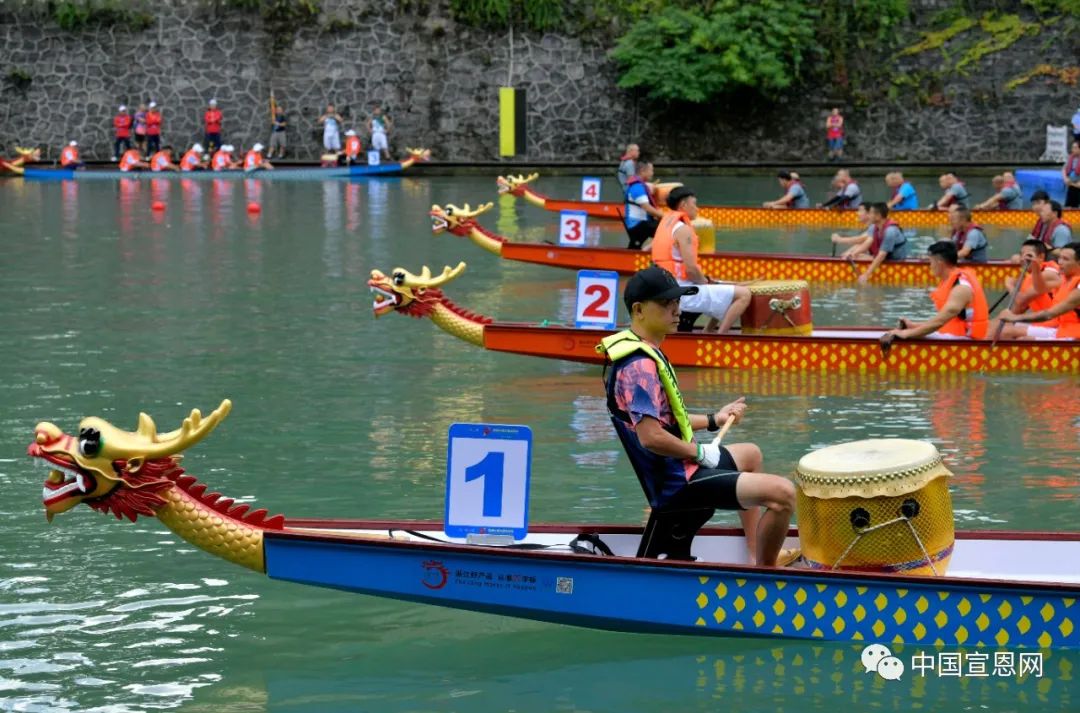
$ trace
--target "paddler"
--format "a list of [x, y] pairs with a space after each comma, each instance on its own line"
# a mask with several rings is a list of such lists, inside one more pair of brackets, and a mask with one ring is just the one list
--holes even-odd
[[230, 144], [225, 144], [215, 151], [211, 160], [211, 168], [215, 171], [222, 171], [238, 169], [241, 167], [240, 162], [233, 160], [234, 147]]
[[245, 172], [252, 172], [258, 170], [271, 170], [274, 168], [269, 161], [264, 158], [262, 154], [264, 147], [261, 143], [257, 143], [246, 153], [243, 164], [243, 168]]
[[850, 246], [842, 254], [843, 259], [865, 253], [869, 245], [869, 241], [873, 236], [873, 228], [871, 224], [869, 206], [865, 203], [861, 203], [856, 210], [856, 219], [859, 224], [864, 226], [864, 230], [856, 235], [844, 236], [834, 232], [831, 237], [831, 243]]
[[698, 260], [699, 238], [692, 226], [692, 221], [698, 216], [697, 199], [693, 191], [684, 186], [677, 186], [668, 194], [667, 203], [670, 210], [664, 214], [657, 227], [651, 248], [652, 262], [673, 274], [680, 284], [686, 286], [698, 285], [698, 289], [684, 297], [681, 307], [687, 312], [706, 314], [712, 319], [704, 331], [708, 333], [725, 333], [750, 305], [752, 296], [747, 287], [728, 283], [715, 283], [702, 272]]
[[360, 163], [360, 159], [362, 151], [362, 142], [355, 130], [350, 129], [345, 132], [344, 156], [346, 163], [350, 165]]
[[61, 167], [75, 169], [83, 166], [79, 156], [77, 141], [72, 140], [61, 150], [60, 157], [60, 163]]
[[1074, 140], [1071, 145], [1071, 150], [1062, 169], [1062, 178], [1066, 188], [1065, 206], [1071, 208], [1080, 208], [1080, 140]]
[[976, 263], [987, 263], [988, 242], [982, 227], [972, 221], [972, 214], [970, 209], [954, 204], [949, 210], [949, 219], [952, 230], [951, 239], [957, 247], [958, 257], [961, 261]]
[[664, 214], [656, 205], [652, 189], [649, 183], [654, 175], [654, 168], [651, 159], [641, 158], [637, 160], [635, 174], [627, 180], [624, 207], [624, 223], [629, 240], [628, 249], [639, 250], [646, 248], [646, 243], [652, 238]]
[[[1028, 239], [1022, 245], [1019, 255], [1022, 262], [1026, 262], [1029, 266], [1014, 303], [1009, 312], [1013, 314], [1022, 314], [1028, 310], [1035, 311], [1047, 309], [1052, 305], [1052, 293], [1062, 284], [1062, 271], [1058, 263], [1048, 259], [1048, 252], [1045, 244], [1039, 239]], [[1017, 278], [1009, 275], [1005, 281], [1006, 292], [1011, 293], [1015, 287]]]
[[624, 153], [619, 160], [619, 165], [616, 174], [618, 180], [624, 192], [627, 190], [630, 178], [635, 175], [637, 166], [636, 163], [640, 156], [640, 149], [638, 145], [632, 143], [627, 145]]
[[957, 205], [968, 208], [970, 196], [963, 182], [961, 182], [955, 174], [950, 172], [943, 174], [939, 177], [939, 185], [944, 192], [941, 198], [934, 204], [930, 207], [942, 210], [948, 209], [953, 205]]
[[839, 169], [833, 180], [833, 185], [836, 189], [836, 194], [827, 201], [819, 206], [825, 208], [850, 209], [862, 205], [863, 201], [860, 187], [852, 178], [849, 171], [845, 169]]
[[929, 295], [937, 310], [936, 315], [924, 322], [917, 322], [903, 318], [899, 320], [901, 328], [887, 331], [880, 340], [886, 345], [895, 339], [912, 339], [922, 337], [938, 339], [984, 339], [988, 332], [988, 307], [984, 292], [973, 270], [968, 267], [958, 267], [957, 247], [952, 241], [944, 240], [933, 244], [928, 248], [930, 270], [940, 283]]
[[885, 181], [892, 193], [887, 205], [892, 211], [915, 210], [919, 209], [919, 204], [916, 190], [911, 183], [905, 180], [901, 172], [891, 172], [885, 175]]
[[150, 164], [142, 160], [138, 150], [129, 148], [121, 156], [119, 162], [119, 169], [123, 172], [128, 172], [150, 168]]
[[716, 509], [737, 510], [747, 538], [750, 561], [762, 565], [776, 565], [795, 504], [795, 487], [784, 477], [762, 473], [762, 450], [750, 442], [726, 446], [694, 442], [694, 431], [717, 431], [730, 416], [738, 424], [747, 407], [743, 396], [710, 414], [689, 414], [679, 389], [675, 372], [660, 347], [668, 334], [677, 330], [681, 300], [696, 294], [700, 286], [681, 286], [669, 272], [655, 265], [633, 275], [625, 287], [624, 300], [630, 314], [631, 328], [605, 338], [597, 349], [606, 355], [610, 366], [605, 384], [609, 414], [617, 434], [640, 481], [655, 518], [686, 516], [687, 511], [701, 511], [696, 522], [705, 523]]
[[165, 146], [153, 154], [150, 161], [150, 167], [153, 172], [174, 171], [179, 171], [180, 167], [173, 162], [173, 148], [170, 146]]
[[1060, 248], [1058, 262], [1062, 271], [1062, 283], [1054, 292], [1049, 308], [1016, 315], [1008, 311], [1001, 315], [1001, 320], [1007, 324], [1002, 331], [1002, 338], [1021, 339], [1046, 339], [1069, 340], [1080, 339], [1080, 263], [1077, 258], [1080, 254], [1080, 243], [1072, 242]]
[[204, 150], [201, 144], [195, 143], [182, 157], [180, 161], [180, 167], [182, 172], [187, 172], [206, 169], [208, 164], [204, 157]]
[[907, 240], [900, 225], [888, 217], [890, 212], [885, 202], [877, 202], [870, 205], [870, 218], [871, 224], [870, 239], [858, 247], [865, 249], [872, 259], [866, 270], [858, 277], [857, 282], [861, 285], [867, 284], [874, 271], [886, 260], [902, 260], [908, 257]]
[[785, 192], [782, 197], [774, 201], [765, 201], [762, 207], [774, 209], [799, 208], [810, 208], [810, 202], [803, 185], [797, 173], [781, 170], [777, 175], [779, 183]]
[[1056, 257], [1056, 251], [1073, 241], [1071, 225], [1063, 219], [1063, 213], [1061, 204], [1053, 200], [1041, 202], [1037, 210], [1041, 227], [1041, 233], [1040, 238], [1047, 246], [1050, 255]]
[[1023, 199], [1022, 192], [1012, 172], [1006, 172], [1001, 175], [995, 175], [992, 179], [992, 183], [995, 193], [987, 199], [975, 206], [974, 210], [1018, 210], [1023, 208]]

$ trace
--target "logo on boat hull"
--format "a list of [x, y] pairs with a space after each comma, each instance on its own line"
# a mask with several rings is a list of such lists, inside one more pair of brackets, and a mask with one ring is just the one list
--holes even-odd
[[447, 583], [448, 579], [448, 571], [443, 565], [441, 561], [430, 560], [422, 563], [424, 570], [424, 574], [422, 579], [422, 583], [427, 589], [436, 590], [442, 589]]

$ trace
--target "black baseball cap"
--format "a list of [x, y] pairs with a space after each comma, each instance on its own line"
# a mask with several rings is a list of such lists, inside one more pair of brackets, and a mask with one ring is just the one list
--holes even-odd
[[1049, 201], [1050, 197], [1048, 193], [1044, 190], [1035, 190], [1030, 199], [1031, 202], [1038, 201]]
[[700, 289], [696, 286], [681, 286], [670, 272], [658, 266], [654, 265], [634, 274], [627, 283], [624, 292], [624, 302], [629, 312], [635, 302], [676, 299], [685, 295], [696, 294]]

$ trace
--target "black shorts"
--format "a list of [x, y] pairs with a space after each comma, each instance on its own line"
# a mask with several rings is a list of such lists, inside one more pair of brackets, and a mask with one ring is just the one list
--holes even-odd
[[737, 482], [741, 474], [737, 467], [733, 457], [726, 448], [721, 447], [721, 458], [717, 468], [699, 468], [684, 487], [661, 506], [665, 511], [707, 509], [744, 510], [737, 499], [736, 490]]
[[640, 250], [646, 240], [653, 237], [658, 226], [658, 221], [654, 218], [650, 217], [631, 228], [627, 228], [628, 240], [628, 249]]

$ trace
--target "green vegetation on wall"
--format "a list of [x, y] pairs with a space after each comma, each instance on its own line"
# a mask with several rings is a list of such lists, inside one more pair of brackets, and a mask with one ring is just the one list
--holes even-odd
[[62, 29], [74, 31], [95, 26], [107, 26], [133, 30], [142, 30], [154, 25], [154, 17], [139, 3], [122, 0], [49, 0], [45, 5], [48, 14]]

